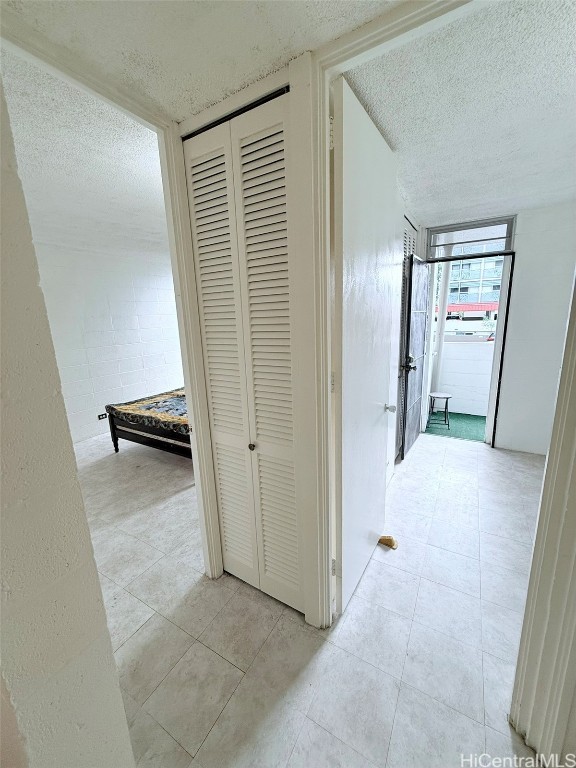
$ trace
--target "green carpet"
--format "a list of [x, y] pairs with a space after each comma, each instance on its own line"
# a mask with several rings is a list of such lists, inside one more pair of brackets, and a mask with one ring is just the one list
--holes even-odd
[[[486, 417], [459, 413], [454, 413], [450, 412], [450, 429], [445, 425], [441, 423], [434, 423], [429, 425], [426, 430], [426, 433], [461, 439], [476, 441], [484, 441], [485, 437]], [[441, 413], [435, 412], [434, 416], [434, 420], [439, 420], [443, 417]]]

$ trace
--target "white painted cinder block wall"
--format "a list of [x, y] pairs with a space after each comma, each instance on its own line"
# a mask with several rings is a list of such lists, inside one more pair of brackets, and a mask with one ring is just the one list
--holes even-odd
[[576, 203], [572, 202], [551, 207], [522, 211], [517, 217], [515, 242], [516, 262], [513, 281], [496, 438], [497, 447], [542, 454], [547, 452], [551, 435], [557, 390], [570, 305], [574, 287], [574, 276], [576, 264]]
[[[127, 252], [116, 244], [106, 248], [82, 249], [70, 244], [70, 235], [67, 231], [59, 242], [56, 231], [50, 243], [40, 240], [36, 244], [40, 273], [62, 384], [68, 418], [73, 441], [77, 442], [108, 431], [107, 420], [97, 421], [106, 404], [131, 400], [184, 386], [171, 264], [168, 250], [156, 254]], [[79, 236], [78, 242], [92, 239]], [[93, 232], [92, 240], [98, 240], [97, 232]]]
[[[494, 346], [493, 342], [461, 340], [463, 341], [445, 341], [442, 354], [441, 367], [439, 378], [438, 391], [453, 394], [449, 406], [451, 412], [483, 416], [487, 416], [492, 369]], [[443, 400], [437, 404], [443, 407]]]
[[2, 623], [2, 675], [9, 700], [2, 702], [16, 717], [2, 718], [2, 765], [10, 766], [7, 755], [25, 746], [28, 768], [130, 768], [134, 763], [106, 619], [67, 423], [56, 363], [22, 189], [18, 175], [9, 121], [1, 89], [1, 203], [2, 207], [1, 356], [2, 425], [1, 438], [2, 497], [1, 532]]
[[2, 51], [3, 75], [18, 161], [63, 388], [73, 441], [79, 441], [108, 430], [107, 421], [96, 419], [108, 403], [130, 400], [183, 386], [183, 378], [157, 137], [155, 133], [111, 106], [9, 52]]

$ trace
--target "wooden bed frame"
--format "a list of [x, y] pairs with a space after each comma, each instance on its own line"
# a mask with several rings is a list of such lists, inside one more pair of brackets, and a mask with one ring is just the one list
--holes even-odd
[[189, 434], [181, 434], [168, 429], [147, 426], [142, 424], [133, 424], [109, 412], [108, 419], [111, 436], [115, 452], [119, 451], [119, 438], [162, 450], [192, 459]]

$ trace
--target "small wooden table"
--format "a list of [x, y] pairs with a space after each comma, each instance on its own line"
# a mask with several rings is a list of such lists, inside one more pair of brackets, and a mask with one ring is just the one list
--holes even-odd
[[[448, 405], [452, 395], [447, 393], [437, 392], [431, 392], [430, 394], [428, 424], [437, 424], [444, 423], [450, 430], [449, 413]], [[443, 421], [433, 421], [432, 417], [435, 411], [435, 401], [444, 399], [443, 417]]]

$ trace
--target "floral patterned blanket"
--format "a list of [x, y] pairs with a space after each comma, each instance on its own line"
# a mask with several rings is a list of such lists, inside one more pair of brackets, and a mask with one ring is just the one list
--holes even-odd
[[125, 403], [111, 404], [105, 406], [106, 412], [133, 424], [141, 424], [152, 427], [161, 428], [186, 435], [190, 432], [187, 416], [187, 409], [184, 388]]

